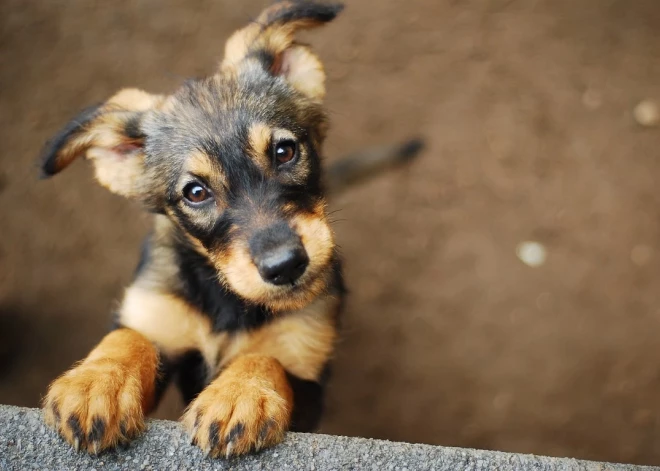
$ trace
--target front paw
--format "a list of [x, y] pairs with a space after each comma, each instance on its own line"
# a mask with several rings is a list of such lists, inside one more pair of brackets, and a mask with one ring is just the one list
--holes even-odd
[[227, 458], [244, 454], [277, 444], [282, 441], [290, 423], [292, 394], [283, 372], [281, 377], [271, 378], [255, 377], [230, 371], [226, 371], [223, 375], [201, 392], [188, 409], [182, 419], [192, 438], [192, 442], [202, 449], [206, 454], [214, 457], [223, 456]]
[[144, 429], [144, 422], [141, 385], [140, 379], [131, 368], [118, 362], [106, 359], [81, 364], [66, 373], [52, 383], [44, 401], [44, 418], [47, 424], [53, 428], [77, 450], [81, 448], [94, 454], [122, 443], [127, 443]]

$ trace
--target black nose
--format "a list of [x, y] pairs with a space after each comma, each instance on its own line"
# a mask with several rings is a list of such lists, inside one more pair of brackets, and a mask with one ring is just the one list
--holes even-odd
[[284, 245], [272, 249], [262, 256], [257, 264], [257, 267], [261, 276], [265, 281], [275, 285], [293, 284], [305, 271], [308, 265], [309, 261], [308, 257], [303, 247], [296, 244], [297, 245]]

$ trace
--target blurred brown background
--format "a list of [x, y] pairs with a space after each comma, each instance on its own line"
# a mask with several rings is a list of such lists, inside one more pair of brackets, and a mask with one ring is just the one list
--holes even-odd
[[[428, 138], [428, 149], [412, 167], [378, 179], [335, 200], [338, 238], [347, 259], [347, 277], [352, 291], [323, 430], [327, 433], [660, 465], [660, 205], [660, 129], [637, 126], [631, 111], [641, 99], [660, 99], [660, 3], [655, 0], [354, 0], [336, 22], [309, 37], [326, 63], [333, 130], [325, 151], [330, 160], [353, 150], [421, 134]], [[105, 99], [120, 87], [137, 86], [156, 92], [170, 92], [184, 79], [213, 71], [228, 35], [261, 10], [267, 0], [68, 1], [4, 0], [0, 4], [0, 359], [0, 403], [36, 406], [49, 381], [84, 355], [108, 329], [111, 309], [133, 272], [140, 240], [150, 222], [135, 207], [95, 185], [83, 162], [50, 181], [37, 181], [34, 160], [43, 142], [83, 106]], [[538, 267], [525, 266], [516, 255], [516, 245], [525, 240], [539, 241], [548, 250], [546, 263]], [[179, 407], [172, 395], [157, 415], [175, 418]]]

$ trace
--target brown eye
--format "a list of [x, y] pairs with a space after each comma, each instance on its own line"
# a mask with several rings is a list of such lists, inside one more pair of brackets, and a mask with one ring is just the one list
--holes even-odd
[[185, 199], [189, 202], [194, 204], [201, 203], [207, 200], [211, 197], [211, 192], [202, 185], [198, 183], [194, 182], [186, 185], [183, 190], [183, 195]]
[[297, 151], [297, 147], [295, 142], [291, 140], [285, 140], [287, 141], [282, 141], [276, 144], [274, 150], [275, 159], [277, 165], [285, 164], [291, 161], [296, 157]]

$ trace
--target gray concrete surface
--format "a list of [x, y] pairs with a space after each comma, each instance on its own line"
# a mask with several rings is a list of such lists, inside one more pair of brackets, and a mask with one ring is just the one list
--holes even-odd
[[366, 439], [307, 434], [289, 434], [283, 444], [254, 456], [229, 461], [206, 459], [197, 448], [192, 446], [181, 427], [175, 422], [150, 420], [147, 432], [126, 450], [105, 453], [95, 458], [76, 452], [43, 425], [39, 410], [0, 405], [0, 470], [22, 471], [31, 469], [48, 470], [116, 470], [133, 469], [156, 470], [343, 470], [471, 470], [497, 470], [501, 471], [518, 470], [627, 470], [660, 469], [629, 465], [621, 465], [467, 449], [460, 449]]

